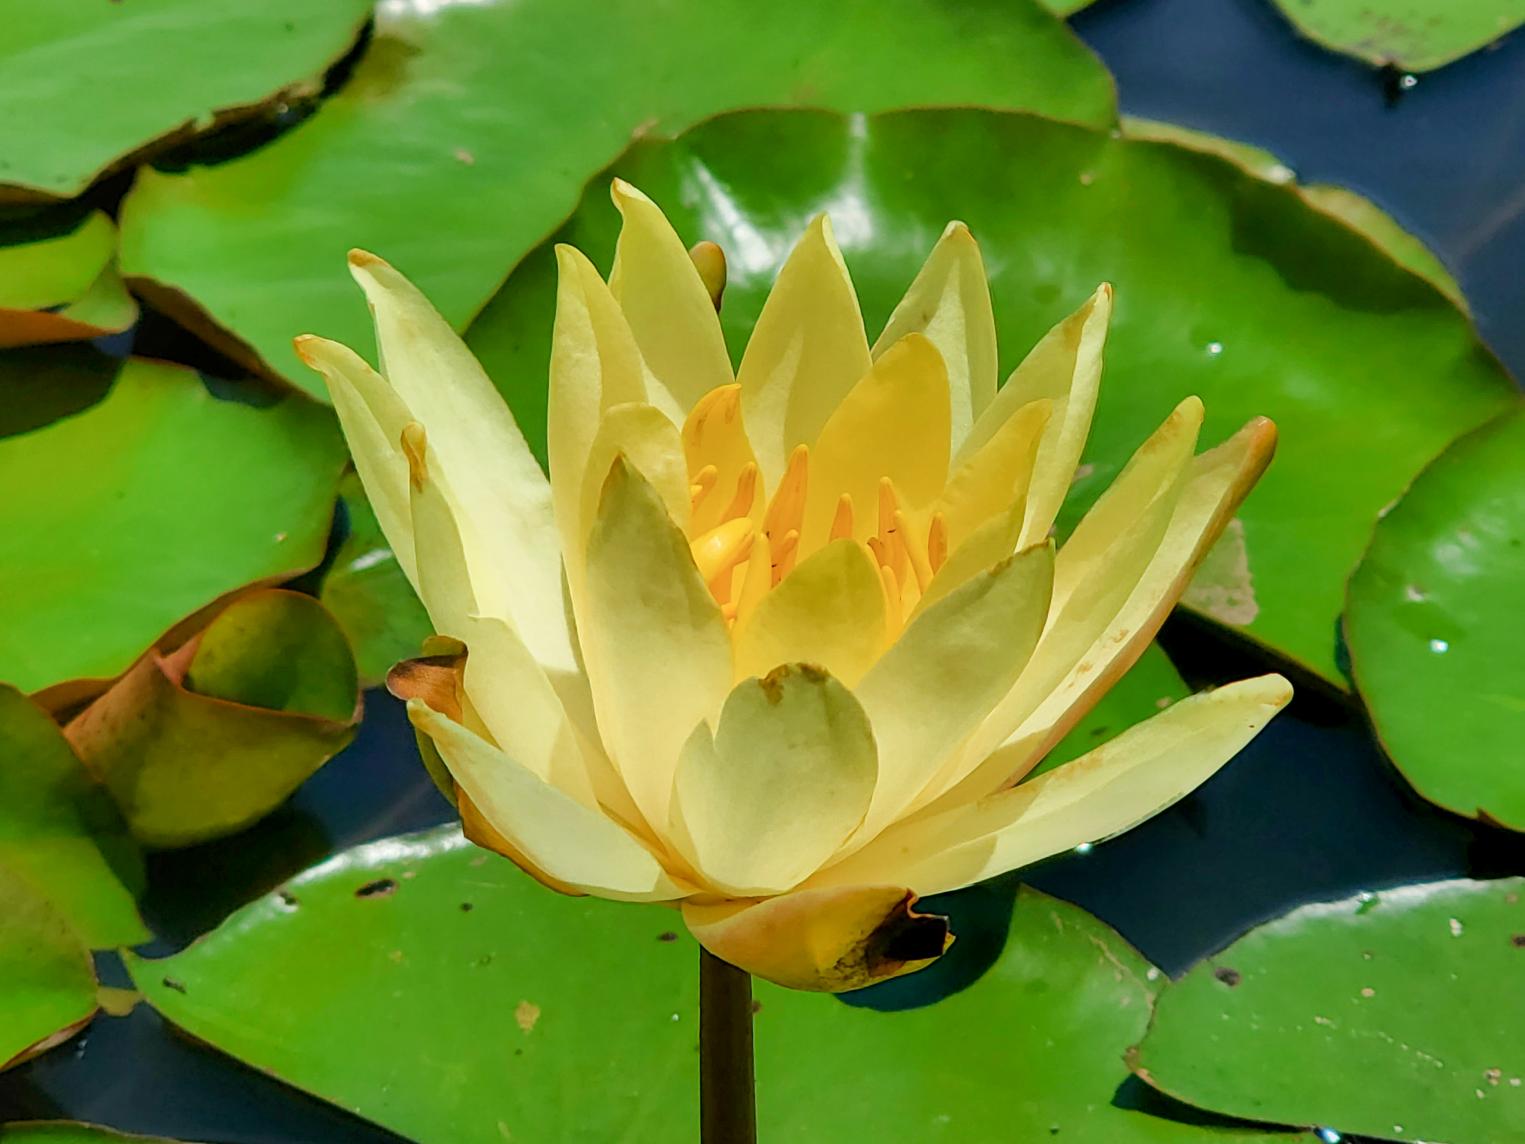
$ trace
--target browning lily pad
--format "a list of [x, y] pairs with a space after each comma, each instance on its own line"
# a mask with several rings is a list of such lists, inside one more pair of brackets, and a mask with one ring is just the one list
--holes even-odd
[[573, 209], [587, 177], [612, 160], [638, 132], [679, 129], [723, 109], [763, 105], [805, 105], [869, 111], [909, 104], [975, 104], [1035, 110], [1106, 125], [1115, 113], [1111, 78], [1092, 54], [1034, 0], [952, 5], [936, 0], [854, 0], [825, 6], [806, 0], [759, 5], [748, 0], [670, 0], [655, 11], [646, 0], [475, 0], [471, 3], [389, 3], [378, 6], [375, 36], [348, 82], [307, 120], [274, 142], [234, 161], [173, 175], [144, 169], [122, 209], [124, 273], [182, 293], [180, 316], [197, 329], [213, 323], [242, 340], [242, 356], [321, 396], [322, 382], [299, 363], [290, 346], [294, 335], [312, 331], [358, 346], [370, 338], [367, 312], [343, 272], [345, 251], [355, 245], [378, 252], [411, 276], [453, 324], [464, 328], [517, 262]]
[[124, 330], [136, 320], [137, 309], [115, 268], [116, 230], [108, 217], [101, 211], [84, 213], [72, 208], [61, 213], [49, 212], [0, 226], [0, 348], [84, 339]]
[[316, 599], [293, 592], [269, 590], [246, 595], [229, 604], [203, 631], [170, 653], [153, 647], [118, 681], [67, 725], [66, 735], [90, 770], [106, 785], [139, 841], [157, 847], [183, 846], [232, 833], [264, 816], [353, 738], [360, 716], [360, 697], [353, 659], [342, 631]]
[[1427, 71], [1446, 65], [1498, 39], [1525, 22], [1525, 10], [1517, 0], [1387, 0], [1381, 4], [1365, 0], [1273, 0], [1277, 7], [1301, 34], [1324, 47], [1381, 66], [1394, 66], [1409, 71]]
[[285, 579], [315, 565], [323, 554], [345, 449], [330, 411], [296, 396], [259, 406], [214, 396], [188, 368], [129, 359], [104, 400], [63, 420], [0, 441], [0, 483], [7, 491], [6, 527], [0, 531], [0, 599], [5, 600], [6, 622], [0, 629], [0, 664], [8, 682], [30, 692], [69, 680], [113, 678], [172, 625], [248, 583]]
[[0, 862], [39, 887], [93, 949], [135, 944], [149, 937], [133, 903], [133, 893], [143, 887], [142, 859], [105, 791], [89, 775], [50, 716], [17, 690], [0, 684]]
[[282, 101], [318, 91], [324, 71], [350, 48], [369, 14], [370, 0], [331, 0], [315, 5], [305, 0], [131, 0], [127, 3], [56, 3], [51, 0], [0, 0], [0, 109], [0, 198], [74, 197], [104, 173], [229, 120], [255, 114]]
[[90, 1021], [96, 1011], [96, 979], [87, 944], [66, 916], [45, 897], [40, 889], [10, 867], [0, 866], [0, 1069], [14, 1065], [68, 1038]]
[[1525, 1028], [1518, 1019], [1519, 984], [1525, 961], [1525, 878], [1487, 882], [1460, 880], [1412, 886], [1302, 907], [1257, 929], [1195, 967], [1165, 993], [1135, 1060], [1138, 1073], [1164, 1092], [1219, 1113], [1295, 1125], [1313, 1124], [1384, 1140], [1480, 1142], [1525, 1139]]
[[[732, 353], [739, 353], [782, 258], [815, 212], [831, 213], [871, 331], [877, 332], [950, 217], [964, 220], [981, 244], [991, 283], [1004, 372], [1104, 279], [1115, 283], [1116, 301], [1099, 404], [1083, 465], [1059, 524], [1069, 527], [1182, 397], [1196, 392], [1207, 405], [1203, 444], [1216, 444], [1256, 414], [1274, 418], [1280, 430], [1279, 456], [1240, 512], [1216, 594], [1194, 606], [1342, 687], [1334, 641], [1346, 583], [1378, 513], [1444, 445], [1518, 399], [1509, 379], [1452, 301], [1346, 225], [1309, 205], [1297, 188], [1269, 182], [1218, 156], [1027, 116], [974, 110], [917, 110], [856, 119], [815, 112], [752, 112], [716, 118], [671, 141], [643, 140], [613, 169], [665, 205], [686, 240], [713, 239], [728, 251], [731, 272], [722, 315]], [[467, 334], [538, 449], [543, 441], [548, 348], [554, 301], [554, 256], [547, 245], [528, 258]], [[601, 176], [557, 239], [609, 259], [618, 221]]]
[[[670, 910], [553, 895], [501, 859], [467, 845], [453, 827], [373, 843], [337, 856], [235, 914], [217, 931], [169, 960], [131, 960], [133, 975], [151, 1003], [179, 1027], [250, 1064], [411, 1138], [499, 1144], [504, 1138], [663, 1141], [692, 1139], [695, 1125], [697, 951]], [[1110, 930], [1074, 907], [1025, 889], [1016, 900], [1005, 954], [968, 990], [927, 1008], [894, 1014], [853, 1007], [826, 996], [759, 986], [756, 1018], [761, 1132], [766, 1140], [813, 1141], [1046, 1139], [1058, 1128], [1062, 1139], [1111, 1144], [1216, 1144], [1289, 1139], [1235, 1126], [1186, 1124], [1118, 1106], [1114, 1093], [1128, 1077], [1123, 1050], [1142, 1033], [1164, 978]]]
[[1525, 831], [1525, 775], [1521, 745], [1525, 737], [1525, 527], [1525, 406], [1516, 409], [1456, 442], [1420, 475], [1400, 501], [1378, 522], [1368, 551], [1350, 582], [1345, 624], [1354, 677], [1380, 741], [1400, 770], [1423, 796], [1452, 811]]

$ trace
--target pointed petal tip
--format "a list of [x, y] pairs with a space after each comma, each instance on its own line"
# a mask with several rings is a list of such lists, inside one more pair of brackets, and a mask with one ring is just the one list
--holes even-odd
[[315, 351], [323, 340], [316, 335], [304, 333], [293, 338], [292, 344], [294, 350], [303, 363], [311, 368], [317, 368], [317, 356]]
[[611, 198], [615, 205], [623, 211], [626, 204], [631, 202], [640, 203], [649, 203], [653, 201], [635, 186], [622, 178], [616, 176], [612, 179], [610, 188]]
[[380, 270], [391, 269], [390, 265], [378, 255], [360, 248], [352, 248], [347, 255], [347, 261], [352, 270]]

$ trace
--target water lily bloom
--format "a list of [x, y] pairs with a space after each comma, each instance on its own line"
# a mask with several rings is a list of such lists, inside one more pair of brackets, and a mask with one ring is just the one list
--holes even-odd
[[999, 390], [993, 312], [980, 253], [967, 228], [951, 224], [872, 346], [828, 219], [816, 218], [785, 262], [734, 373], [716, 314], [724, 261], [710, 243], [688, 251], [658, 207], [618, 180], [612, 193], [624, 223], [607, 281], [579, 251], [561, 246], [548, 413], [549, 480], [481, 366], [416, 288], [377, 256], [355, 251], [349, 263], [375, 315], [381, 373], [341, 344], [298, 338], [302, 358], [325, 375], [362, 479], [388, 540], [440, 633], [424, 657], [393, 669], [427, 762], [455, 794], [466, 834], [559, 892], [678, 906], [693, 935], [716, 956], [784, 986], [838, 992], [911, 971], [940, 956], [951, 940], [946, 918], [915, 911], [917, 897], [956, 889], [1126, 830], [1183, 797], [1232, 757], [1291, 696], [1286, 680], [1268, 675], [1187, 698], [1072, 762], [1028, 779], [1043, 757], [1142, 653], [1199, 562], [1270, 459], [1275, 429], [1263, 418], [1197, 455], [1202, 403], [1190, 397], [1173, 410], [1056, 550], [1052, 525], [1077, 469], [1095, 404], [1112, 296], [1105, 285], [1039, 342]]

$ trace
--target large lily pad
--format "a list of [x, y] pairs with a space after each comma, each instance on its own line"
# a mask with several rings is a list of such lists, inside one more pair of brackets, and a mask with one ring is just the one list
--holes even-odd
[[233, 833], [264, 816], [353, 738], [362, 710], [354, 663], [344, 633], [317, 600], [294, 592], [270, 590], [245, 595], [222, 609], [204, 630], [171, 652], [152, 647], [126, 674], [67, 725], [68, 739], [116, 800], [136, 838], [153, 847], [184, 846]]
[[64, 212], [49, 212], [0, 226], [0, 348], [83, 339], [124, 330], [136, 320], [137, 308], [115, 268], [116, 230], [110, 219], [100, 211], [84, 213], [72, 208]]
[[97, 1009], [95, 972], [85, 941], [67, 918], [30, 881], [8, 867], [0, 866], [0, 1070], [28, 1058], [73, 1034], [93, 1017]]
[[1305, 36], [1327, 48], [1382, 66], [1391, 65], [1409, 71], [1425, 71], [1443, 66], [1493, 42], [1525, 22], [1525, 10], [1517, 0], [1387, 0], [1379, 5], [1368, 0], [1273, 0], [1284, 15]]
[[73, 197], [103, 174], [132, 159], [268, 105], [317, 90], [324, 71], [350, 48], [369, 14], [370, 0], [332, 0], [315, 6], [306, 0], [133, 0], [129, 3], [55, 3], [50, 0], [0, 0], [0, 78], [0, 197]]
[[174, 623], [251, 582], [283, 579], [315, 565], [323, 554], [345, 451], [330, 412], [296, 396], [261, 407], [214, 397], [190, 369], [134, 359], [125, 364], [105, 400], [57, 423], [0, 441], [0, 483], [7, 491], [5, 527], [0, 533], [0, 599], [5, 600], [6, 622], [0, 626], [0, 670], [26, 692], [77, 678], [114, 678]]
[[394, 663], [418, 655], [423, 640], [434, 632], [428, 617], [386, 540], [357, 477], [352, 473], [341, 482], [340, 494], [346, 513], [349, 530], [323, 580], [320, 598], [351, 642], [363, 687], [379, 686]]
[[1384, 1140], [1499, 1141], [1525, 1139], [1525, 1027], [1519, 1020], [1520, 981], [1525, 970], [1525, 878], [1491, 882], [1455, 881], [1414, 886], [1301, 908], [1254, 931], [1194, 968], [1164, 995], [1136, 1059], [1140, 1074], [1167, 1093], [1216, 1112], [1291, 1124], [1318, 1124]]
[[[1199, 393], [1207, 407], [1204, 442], [1218, 442], [1255, 414], [1275, 418], [1282, 434], [1279, 455], [1234, 525], [1236, 580], [1205, 611], [1339, 685], [1334, 637], [1345, 584], [1378, 513], [1441, 447], [1517, 399], [1511, 383], [1466, 319], [1443, 295], [1344, 224], [1309, 206], [1295, 189], [1250, 175], [1232, 162], [1167, 143], [1139, 141], [1023, 115], [934, 109], [855, 119], [805, 112], [757, 112], [717, 118], [672, 142], [640, 142], [614, 169], [666, 205], [686, 239], [714, 239], [728, 250], [732, 272], [722, 315], [734, 354], [754, 323], [775, 270], [813, 212], [831, 212], [872, 331], [880, 327], [950, 216], [967, 222], [985, 250], [1005, 370], [1104, 279], [1116, 284], [1117, 300], [1095, 427], [1061, 526], [1094, 500], [1134, 449], [1187, 393]], [[546, 246], [525, 261], [468, 334], [537, 448], [541, 447], [555, 258]], [[558, 237], [608, 261], [618, 220], [600, 178]]]
[[1369, 549], [1350, 583], [1345, 625], [1354, 676], [1380, 740], [1401, 771], [1425, 797], [1455, 812], [1525, 830], [1525, 661], [1519, 652], [1525, 643], [1525, 407], [1518, 408], [1458, 441], [1431, 464], [1377, 526]]
[[571, 211], [588, 176], [612, 160], [638, 131], [678, 129], [728, 107], [791, 104], [869, 111], [910, 104], [976, 104], [1036, 110], [1066, 118], [1107, 124], [1113, 116], [1112, 79], [1071, 32], [1031, 0], [953, 6], [937, 0], [858, 0], [825, 6], [806, 0], [761, 5], [742, 0], [501, 0], [380, 5], [373, 40], [348, 83], [307, 121], [264, 148], [234, 161], [172, 175], [145, 170], [123, 207], [123, 272], [156, 283], [155, 300], [198, 328], [213, 322], [242, 340], [241, 354], [321, 396], [322, 382], [298, 362], [289, 344], [294, 335], [312, 330], [360, 346], [370, 337], [368, 313], [343, 273], [345, 251], [357, 245], [381, 253], [409, 274], [454, 324], [463, 328], [517, 262]]
[[37, 885], [94, 949], [135, 944], [148, 938], [129, 891], [142, 889], [142, 860], [104, 790], [88, 774], [51, 717], [16, 689], [0, 684], [0, 862]]
[[[453, 827], [366, 845], [334, 858], [239, 912], [211, 935], [172, 958], [130, 964], [147, 999], [178, 1026], [245, 1061], [412, 1138], [499, 1144], [503, 1138], [668, 1141], [694, 1138], [696, 951], [669, 910], [553, 896], [500, 859], [465, 845]], [[800, 1141], [1038, 1139], [1059, 1125], [1064, 1139], [1113, 1143], [1259, 1140], [1261, 1134], [1194, 1127], [1115, 1107], [1112, 1094], [1128, 1074], [1121, 1053], [1143, 1032], [1161, 978], [1113, 932], [1072, 906], [1023, 890], [1016, 904], [1005, 956], [969, 991], [924, 1010], [892, 1014], [850, 1007], [830, 998], [761, 987], [757, 1025], [761, 1131], [769, 1139]]]

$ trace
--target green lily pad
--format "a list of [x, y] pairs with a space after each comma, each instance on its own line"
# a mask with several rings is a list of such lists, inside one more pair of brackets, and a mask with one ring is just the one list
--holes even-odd
[[1328, 184], [1297, 184], [1295, 171], [1270, 152], [1253, 145], [1177, 125], [1127, 116], [1120, 121], [1123, 132], [1131, 138], [1171, 143], [1228, 159], [1248, 172], [1273, 183], [1292, 185], [1309, 205], [1338, 220], [1365, 237], [1397, 263], [1427, 281], [1465, 312], [1468, 307], [1458, 281], [1421, 239], [1404, 229], [1398, 221], [1370, 200], [1350, 189]]
[[1393, 66], [1411, 72], [1431, 70], [1446, 65], [1497, 40], [1525, 22], [1525, 11], [1517, 0], [1388, 0], [1380, 5], [1364, 0], [1273, 0], [1277, 7], [1301, 34], [1328, 49], [1358, 58], [1377, 66]]
[[350, 640], [364, 688], [382, 684], [390, 667], [401, 660], [417, 656], [423, 640], [434, 632], [429, 618], [388, 545], [356, 475], [350, 473], [340, 485], [340, 495], [347, 512], [349, 530], [323, 580], [319, 597]]
[[127, 361], [105, 400], [69, 418], [0, 441], [0, 482], [8, 491], [6, 526], [0, 533], [0, 598], [6, 601], [7, 622], [0, 629], [0, 662], [9, 682], [28, 692], [71, 680], [116, 677], [173, 624], [251, 582], [281, 580], [315, 566], [323, 554], [345, 447], [328, 410], [295, 396], [259, 407], [212, 396], [193, 371], [161, 362]]
[[298, 96], [316, 94], [324, 71], [351, 47], [369, 13], [370, 0], [341, 0], [315, 5], [302, 0], [269, 0], [255, 5], [235, 0], [133, 0], [129, 3], [58, 4], [48, 0], [2, 0], [0, 19], [7, 31], [0, 48], [0, 198], [73, 197], [105, 173], [227, 121], [248, 116]]
[[72, 208], [62, 213], [51, 212], [0, 226], [0, 348], [84, 339], [124, 330], [136, 320], [137, 308], [115, 268], [116, 228], [102, 211], [84, 213]]
[[39, 888], [12, 869], [0, 865], [0, 1069], [14, 1065], [68, 1038], [90, 1021], [97, 1009], [94, 967], [87, 946], [68, 918], [43, 895]]
[[1521, 765], [1521, 744], [1525, 739], [1525, 664], [1519, 652], [1525, 637], [1525, 406], [1516, 409], [1456, 442], [1421, 474], [1406, 494], [1378, 523], [1370, 547], [1350, 583], [1345, 625], [1355, 682], [1369, 709], [1377, 735], [1400, 770], [1424, 797], [1454, 812], [1525, 830], [1525, 769]]
[[102, 1126], [68, 1121], [38, 1121], [0, 1125], [0, 1140], [9, 1144], [175, 1144], [167, 1139], [119, 1132]]
[[0, 863], [19, 873], [44, 892], [93, 949], [136, 944], [149, 936], [136, 910], [132, 894], [143, 886], [142, 860], [107, 795], [89, 775], [50, 716], [19, 691], [0, 684]]
[[969, 8], [930, 0], [858, 0], [827, 6], [803, 0], [761, 6], [744, 0], [671, 0], [656, 14], [645, 0], [477, 0], [469, 4], [386, 4], [379, 7], [374, 38], [349, 81], [308, 120], [260, 150], [227, 163], [174, 175], [144, 169], [122, 209], [123, 272], [183, 293], [155, 299], [197, 330], [212, 322], [241, 339], [241, 355], [322, 397], [322, 381], [295, 358], [290, 339], [309, 330], [359, 346], [370, 342], [370, 317], [343, 271], [345, 250], [355, 245], [380, 253], [409, 274], [456, 327], [464, 328], [517, 262], [573, 209], [587, 177], [616, 157], [636, 132], [678, 129], [728, 107], [792, 104], [869, 111], [910, 104], [979, 104], [1032, 110], [1106, 125], [1115, 113], [1111, 76], [1070, 31], [1031, 0], [1005, 0]]
[[1148, 1035], [1135, 1054], [1137, 1069], [1151, 1084], [1174, 1096], [1215, 1112], [1289, 1124], [1315, 1124], [1385, 1140], [1500, 1141], [1525, 1139], [1525, 1028], [1518, 1019], [1519, 982], [1525, 969], [1525, 878], [1488, 882], [1461, 880], [1414, 886], [1304, 907], [1259, 928], [1192, 969], [1163, 995]]
[[[815, 112], [754, 112], [716, 118], [673, 141], [640, 141], [614, 170], [663, 203], [686, 240], [713, 239], [727, 249], [731, 271], [722, 318], [733, 355], [744, 345], [778, 265], [815, 211], [831, 212], [871, 330], [877, 332], [950, 217], [965, 220], [981, 243], [991, 280], [1004, 371], [1105, 279], [1116, 285], [1117, 298], [1095, 426], [1060, 527], [1071, 524], [1182, 397], [1196, 392], [1207, 404], [1203, 443], [1217, 443], [1257, 414], [1272, 416], [1282, 432], [1278, 458], [1240, 512], [1229, 566], [1244, 566], [1202, 610], [1338, 685], [1334, 637], [1345, 585], [1378, 513], [1448, 441], [1517, 400], [1514, 387], [1467, 320], [1442, 294], [1284, 185], [1273, 185], [1216, 156], [1017, 114], [926, 110], [851, 119]], [[547, 245], [528, 258], [467, 334], [537, 449], [543, 447], [548, 346], [554, 303], [554, 256]], [[607, 263], [614, 247], [617, 219], [601, 176], [557, 237]]]
[[[366, 845], [338, 856], [239, 912], [207, 938], [168, 960], [130, 960], [133, 977], [152, 1006], [189, 1033], [277, 1077], [415, 1139], [500, 1143], [504, 1138], [675, 1141], [696, 1135], [696, 949], [672, 911], [552, 895], [501, 859], [466, 845], [452, 827]], [[1122, 1053], [1142, 1033], [1163, 978], [1114, 933], [1076, 908], [1024, 889], [1016, 903], [1005, 955], [971, 989], [927, 1009], [888, 1014], [760, 984], [757, 1028], [761, 1131], [765, 1139], [798, 1141], [1038, 1139], [1060, 1125], [1064, 1139], [1097, 1142], [1234, 1142], [1266, 1139], [1262, 1133], [1191, 1126], [1113, 1106], [1114, 1091], [1128, 1076]]]
[[344, 633], [316, 599], [293, 592], [269, 589], [239, 597], [218, 614], [203, 631], [169, 654], [152, 647], [126, 674], [67, 725], [66, 734], [84, 762], [112, 794], [134, 834], [144, 844], [161, 847], [184, 846], [233, 833], [264, 816], [353, 738], [360, 718], [360, 696], [354, 662]]

